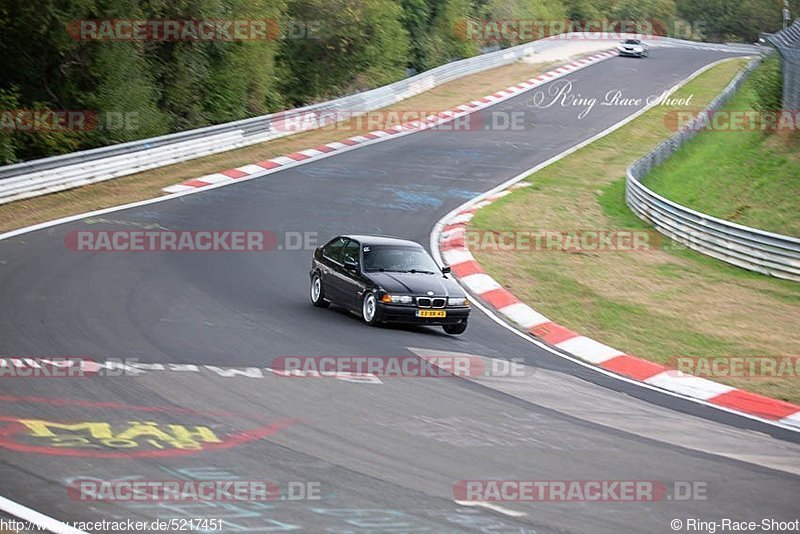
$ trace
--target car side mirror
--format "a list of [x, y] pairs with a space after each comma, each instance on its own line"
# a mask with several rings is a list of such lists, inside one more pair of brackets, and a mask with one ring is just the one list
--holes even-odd
[[451, 267], [449, 266], [443, 266], [442, 268], [441, 266], [441, 271], [443, 274], [447, 274], [451, 273]]
[[351, 258], [346, 258], [344, 262], [344, 267], [345, 269], [350, 271], [354, 271], [354, 272], [358, 270], [358, 262]]

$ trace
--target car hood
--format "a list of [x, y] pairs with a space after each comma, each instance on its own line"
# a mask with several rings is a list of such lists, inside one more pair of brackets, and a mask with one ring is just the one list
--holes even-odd
[[445, 277], [440, 274], [434, 274], [383, 272], [369, 272], [366, 276], [384, 290], [390, 293], [416, 295], [427, 295], [430, 290], [437, 296], [464, 296], [464, 292], [456, 282], [449, 277]]

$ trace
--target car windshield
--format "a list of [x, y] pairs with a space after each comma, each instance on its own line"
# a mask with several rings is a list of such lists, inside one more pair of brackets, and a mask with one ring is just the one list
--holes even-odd
[[410, 272], [420, 272], [433, 274], [439, 270], [437, 265], [424, 249], [416, 247], [408, 247], [388, 245], [365, 245], [362, 247], [364, 271]]
[[625, 44], [637, 45], [641, 44], [641, 42], [637, 40], [631, 39], [629, 39], [625, 41]]

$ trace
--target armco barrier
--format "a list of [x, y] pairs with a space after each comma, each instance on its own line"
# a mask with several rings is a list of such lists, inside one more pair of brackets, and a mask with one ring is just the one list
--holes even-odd
[[[742, 268], [785, 279], [800, 281], [800, 239], [755, 229], [713, 217], [685, 207], [657, 194], [642, 184], [641, 180], [655, 167], [667, 159], [682, 145], [697, 134], [697, 129], [689, 124], [628, 168], [626, 182], [626, 203], [642, 219], [652, 224], [659, 232], [684, 245], [697, 251]], [[760, 58], [751, 62], [746, 69], [738, 74], [725, 89], [709, 105], [704, 113], [711, 113], [720, 109], [736, 91], [751, 72], [760, 62]]]
[[[404, 80], [365, 92], [284, 112], [147, 139], [0, 167], [0, 204], [12, 201], [89, 184], [263, 142], [297, 132], [273, 127], [273, 123], [290, 113], [295, 117], [305, 112], [317, 114], [343, 112], [367, 112], [385, 107], [461, 77], [512, 63], [522, 58], [557, 47], [565, 40], [571, 40], [571, 35], [561, 35], [449, 63]], [[664, 38], [652, 41], [652, 46], [687, 47], [749, 53], [757, 51], [757, 47], [746, 45], [718, 45]]]

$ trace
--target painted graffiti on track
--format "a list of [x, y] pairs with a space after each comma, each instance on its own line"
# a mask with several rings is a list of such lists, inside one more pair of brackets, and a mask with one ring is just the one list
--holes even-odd
[[[236, 447], [271, 436], [295, 423], [287, 418], [276, 418], [265, 425], [261, 422], [246, 429], [237, 428], [228, 422], [222, 424], [212, 415], [178, 408], [138, 406], [109, 403], [95, 403], [71, 399], [57, 399], [2, 396], [0, 402], [16, 405], [0, 416], [0, 447], [12, 451], [50, 455], [99, 458], [160, 457], [182, 456]], [[79, 407], [84, 415], [55, 417], [49, 416], [19, 415], [19, 412], [30, 412], [30, 404], [56, 404], [65, 408]], [[9, 411], [18, 413], [9, 416]]]

